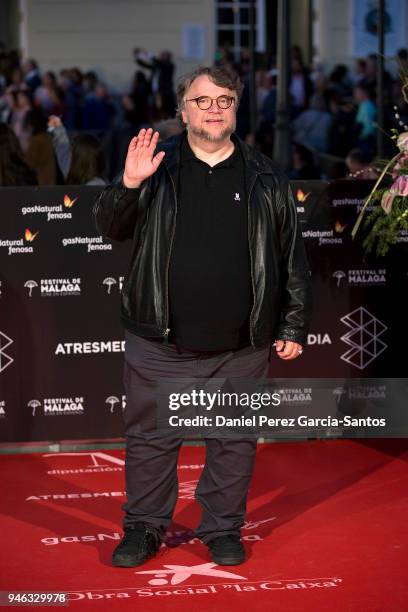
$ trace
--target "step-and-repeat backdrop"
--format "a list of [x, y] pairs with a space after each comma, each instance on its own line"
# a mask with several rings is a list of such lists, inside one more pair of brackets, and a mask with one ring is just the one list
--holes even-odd
[[[1, 188], [0, 196], [0, 442], [115, 438], [123, 435], [121, 413], [126, 401], [122, 384], [124, 333], [119, 323], [120, 293], [129, 258], [130, 243], [113, 243], [98, 236], [92, 214], [92, 207], [100, 187], [51, 187], [47, 188]], [[314, 292], [314, 313], [307, 346], [301, 358], [289, 363], [273, 358], [271, 365], [271, 376], [287, 379], [287, 390], [294, 398], [307, 395], [308, 388], [291, 385], [291, 380], [316, 378], [361, 379], [406, 377], [406, 334], [407, 236], [401, 236], [400, 242], [385, 259], [365, 258], [361, 243], [362, 235], [353, 241], [350, 234], [362, 202], [373, 183], [362, 181], [292, 182], [311, 270]], [[380, 384], [372, 393], [382, 393]]]

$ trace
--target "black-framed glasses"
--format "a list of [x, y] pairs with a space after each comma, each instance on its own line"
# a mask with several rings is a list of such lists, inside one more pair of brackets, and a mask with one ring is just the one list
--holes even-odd
[[207, 110], [211, 108], [213, 101], [216, 101], [218, 108], [225, 110], [229, 108], [234, 100], [236, 99], [232, 96], [222, 95], [216, 98], [212, 98], [208, 96], [201, 96], [194, 98], [190, 99], [186, 99], [186, 101], [195, 101], [198, 107], [202, 110]]

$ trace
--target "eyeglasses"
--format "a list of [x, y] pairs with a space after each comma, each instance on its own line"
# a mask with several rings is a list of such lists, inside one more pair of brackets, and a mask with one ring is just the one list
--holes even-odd
[[221, 95], [216, 98], [212, 98], [208, 96], [201, 96], [196, 98], [190, 99], [186, 99], [186, 101], [195, 101], [198, 107], [202, 110], [207, 110], [211, 108], [214, 100], [216, 101], [218, 108], [225, 110], [230, 107], [235, 98], [232, 96]]

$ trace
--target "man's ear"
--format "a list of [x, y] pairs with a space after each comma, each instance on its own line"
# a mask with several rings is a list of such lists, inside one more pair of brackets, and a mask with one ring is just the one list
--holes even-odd
[[187, 124], [187, 120], [186, 113], [184, 110], [181, 110], [181, 118], [184, 124]]

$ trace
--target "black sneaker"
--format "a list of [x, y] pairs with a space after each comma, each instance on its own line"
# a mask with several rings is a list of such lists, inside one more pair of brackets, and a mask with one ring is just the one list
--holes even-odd
[[134, 567], [142, 564], [157, 553], [161, 545], [161, 540], [159, 535], [154, 529], [143, 523], [136, 523], [131, 527], [125, 528], [123, 539], [113, 552], [112, 559], [113, 566], [124, 567]]
[[245, 550], [240, 540], [240, 535], [229, 534], [227, 535], [217, 537], [209, 541], [207, 545], [211, 553], [214, 562], [220, 565], [237, 565], [243, 563], [246, 559]]

